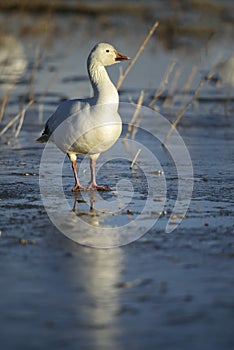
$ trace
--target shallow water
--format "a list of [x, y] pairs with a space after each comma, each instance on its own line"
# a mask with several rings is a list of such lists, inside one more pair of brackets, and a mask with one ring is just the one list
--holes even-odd
[[[77, 244], [63, 236], [49, 219], [40, 195], [39, 178], [39, 166], [44, 146], [33, 142], [39, 135], [45, 121], [63, 98], [90, 94], [89, 82], [85, 79], [85, 57], [93, 43], [102, 39], [100, 22], [88, 31], [86, 24], [74, 30], [77, 19], [63, 21], [58, 17], [60, 33], [65, 32], [64, 40], [69, 42], [66, 25], [73, 28], [73, 40], [65, 53], [60, 38], [54, 39], [41, 60], [33, 84], [29, 89], [30, 74], [34, 59], [35, 36], [23, 36], [21, 43], [25, 48], [25, 55], [28, 65], [19, 82], [11, 92], [3, 120], [4, 125], [16, 114], [29, 90], [34, 93], [37, 101], [27, 112], [24, 124], [18, 140], [6, 133], [1, 140], [0, 206], [1, 210], [0, 265], [1, 269], [0, 288], [1, 329], [0, 340], [5, 349], [43, 349], [48, 348], [65, 349], [119, 349], [127, 347], [131, 349], [153, 348], [170, 349], [233, 349], [234, 303], [233, 299], [234, 275], [233, 271], [234, 243], [233, 219], [234, 207], [233, 194], [234, 166], [233, 97], [229, 102], [227, 114], [225, 102], [227, 91], [224, 86], [204, 85], [197, 100], [178, 124], [177, 130], [187, 146], [193, 165], [194, 187], [191, 202], [185, 217], [178, 227], [178, 212], [172, 223], [176, 228], [170, 234], [165, 231], [176, 201], [178, 189], [178, 175], [174, 160], [155, 135], [160, 137], [166, 133], [157, 120], [145, 113], [134, 141], [124, 145], [122, 141], [99, 159], [98, 182], [111, 186], [112, 192], [92, 194], [85, 192], [78, 194], [72, 193], [73, 177], [68, 160], [62, 158], [62, 183], [66, 202], [61, 203], [61, 193], [55, 189], [53, 180], [47, 191], [55, 207], [60, 209], [60, 214], [68, 218], [66, 225], [73, 238], [83, 244], [100, 245], [100, 230], [107, 229], [106, 239], [113, 244], [112, 229], [117, 227], [123, 234], [122, 227], [136, 220], [149, 198], [147, 209], [135, 227], [130, 229], [125, 236], [133, 240], [146, 233], [133, 243], [114, 249], [95, 249]], [[165, 106], [165, 98], [170, 90], [171, 82], [157, 105], [164, 117], [172, 122], [183, 97], [182, 88], [198, 54], [192, 47], [186, 50], [179, 47], [172, 52], [163, 48], [162, 42], [155, 47], [155, 38], [146, 49], [123, 85], [120, 96], [122, 102], [136, 101], [142, 88], [146, 89], [146, 104], [158, 86], [172, 57], [185, 57], [184, 70], [174, 92], [174, 99]], [[111, 42], [115, 37], [119, 50], [132, 56], [137, 48], [139, 40], [131, 29], [127, 35], [116, 35], [115, 25], [105, 36]], [[218, 39], [209, 47], [204, 65], [201, 60], [187, 99], [192, 95], [200, 79], [200, 70], [213, 64], [213, 58], [220, 49], [225, 57], [229, 55], [228, 38], [223, 47]], [[122, 103], [120, 109], [124, 123], [128, 123], [133, 113]], [[88, 163], [84, 160], [81, 167], [81, 179], [87, 185], [89, 173]], [[140, 144], [142, 150], [133, 169], [129, 169], [130, 163]], [[145, 22], [141, 22], [139, 35], [143, 38], [146, 32]], [[109, 68], [113, 81], [117, 80], [117, 68]], [[89, 224], [95, 231], [85, 231], [82, 222]], [[62, 155], [51, 161], [51, 172]], [[44, 35], [36, 36], [38, 42], [43, 42]], [[170, 145], [178, 146], [172, 137]], [[5, 83], [2, 87], [2, 96], [6, 91]], [[150, 157], [151, 152], [154, 156], [154, 163]], [[72, 211], [75, 202], [76, 210]]]

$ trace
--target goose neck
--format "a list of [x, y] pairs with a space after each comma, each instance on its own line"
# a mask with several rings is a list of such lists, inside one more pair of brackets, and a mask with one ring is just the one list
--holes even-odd
[[88, 70], [90, 81], [91, 82], [94, 94], [94, 99], [96, 103], [113, 103], [118, 104], [119, 100], [118, 92], [117, 91], [114, 85], [111, 81], [107, 72], [104, 66], [100, 66], [92, 63], [88, 65]]

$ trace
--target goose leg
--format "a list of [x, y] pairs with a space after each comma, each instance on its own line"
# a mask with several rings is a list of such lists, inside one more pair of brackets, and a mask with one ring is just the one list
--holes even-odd
[[91, 180], [88, 187], [89, 190], [96, 190], [105, 191], [109, 191], [112, 190], [108, 187], [97, 185], [96, 180], [95, 169], [96, 165], [96, 161], [94, 159], [90, 158], [90, 164], [91, 176]]
[[76, 160], [72, 160], [71, 163], [72, 161], [72, 167], [75, 180], [75, 185], [72, 189], [73, 192], [76, 191], [84, 189], [84, 188], [80, 183], [78, 178], [77, 169], [77, 165]]

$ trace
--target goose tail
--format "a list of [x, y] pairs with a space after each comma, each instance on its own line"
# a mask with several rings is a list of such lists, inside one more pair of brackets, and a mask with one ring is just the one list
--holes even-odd
[[36, 138], [36, 142], [42, 143], [46, 143], [49, 139], [49, 135], [45, 134], [42, 134], [37, 140]]

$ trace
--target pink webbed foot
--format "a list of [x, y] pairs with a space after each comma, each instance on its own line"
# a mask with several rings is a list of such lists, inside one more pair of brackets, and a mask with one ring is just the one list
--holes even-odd
[[90, 183], [87, 189], [90, 190], [105, 191], [111, 191], [111, 188], [107, 186], [102, 186], [98, 185], [95, 183]]
[[72, 189], [72, 192], [80, 191], [81, 190], [85, 190], [85, 187], [81, 186], [80, 184], [76, 184]]

